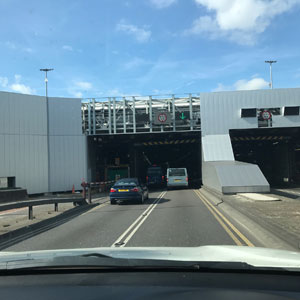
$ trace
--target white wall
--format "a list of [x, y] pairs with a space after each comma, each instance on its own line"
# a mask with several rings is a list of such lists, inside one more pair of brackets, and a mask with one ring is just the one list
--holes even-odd
[[47, 168], [47, 153], [46, 120], [44, 117], [46, 113], [46, 103], [44, 97], [16, 94], [17, 93], [0, 92], [0, 177], [16, 176], [16, 186], [27, 188], [28, 193], [41, 193], [47, 191]]
[[50, 144], [50, 171], [51, 177], [50, 185], [51, 191], [60, 191], [71, 190], [74, 183], [75, 189], [81, 189], [81, 183], [83, 178], [87, 182], [86, 138], [82, 133], [81, 108], [81, 103], [80, 99], [60, 98], [49, 98], [49, 122]]
[[[299, 87], [294, 89], [280, 89], [266, 90], [244, 91], [223, 92], [205, 93], [200, 94], [202, 136], [213, 134], [228, 134], [229, 129], [235, 129], [258, 128], [257, 118], [241, 118], [240, 115], [241, 108], [271, 108], [289, 106], [300, 106], [300, 91]], [[300, 126], [300, 116], [273, 116], [272, 119], [273, 127], [293, 127]]]
[[[47, 135], [46, 102], [45, 97], [4, 92], [0, 92], [0, 177], [16, 176], [16, 186], [26, 188], [29, 194], [40, 193], [48, 192], [48, 171], [47, 148]], [[81, 125], [81, 106], [80, 99], [54, 98], [49, 98], [50, 163], [51, 178], [50, 183], [51, 191], [62, 191], [71, 190], [74, 183], [76, 189], [80, 189], [81, 179], [86, 179], [86, 137], [82, 134]]]

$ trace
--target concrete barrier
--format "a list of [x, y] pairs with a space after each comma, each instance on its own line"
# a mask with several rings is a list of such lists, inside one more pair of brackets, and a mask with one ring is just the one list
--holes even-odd
[[22, 201], [28, 199], [27, 190], [25, 189], [20, 188], [16, 188], [14, 189], [1, 189], [0, 192], [0, 203], [5, 203], [9, 202]]

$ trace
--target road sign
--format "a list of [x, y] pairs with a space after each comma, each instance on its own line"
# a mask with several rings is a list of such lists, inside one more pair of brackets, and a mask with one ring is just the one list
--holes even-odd
[[262, 110], [261, 116], [263, 120], [267, 120], [271, 119], [271, 115], [272, 116], [270, 112], [268, 110], [264, 110], [263, 112]]
[[156, 125], [167, 125], [171, 124], [171, 117], [169, 112], [167, 111], [158, 111], [154, 113], [154, 118], [153, 123]]
[[185, 116], [183, 112], [180, 116], [180, 119], [183, 120], [187, 117]]

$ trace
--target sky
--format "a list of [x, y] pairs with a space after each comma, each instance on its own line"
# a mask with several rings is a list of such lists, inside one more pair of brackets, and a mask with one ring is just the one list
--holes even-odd
[[300, 87], [300, 40], [299, 36], [300, 20], [300, 0], [105, 0], [40, 0], [0, 0], [0, 90], [28, 94], [45, 95], [44, 73], [39, 68], [54, 68], [48, 75], [48, 86], [49, 96], [58, 97], [100, 98], [108, 96], [151, 95], [159, 95], [254, 89], [269, 89], [269, 66], [264, 60], [277, 60], [273, 67], [273, 88], [287, 88]]

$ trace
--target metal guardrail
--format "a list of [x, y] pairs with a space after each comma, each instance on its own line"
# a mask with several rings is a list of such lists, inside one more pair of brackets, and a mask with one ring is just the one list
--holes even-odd
[[85, 198], [78, 198], [72, 197], [74, 198], [58, 198], [48, 199], [28, 200], [10, 203], [1, 204], [0, 207], [0, 211], [4, 211], [12, 209], [28, 207], [28, 217], [31, 221], [33, 218], [33, 206], [37, 206], [44, 205], [54, 204], [54, 211], [58, 211], [58, 204], [61, 203], [74, 203], [74, 205], [78, 204], [79, 205], [83, 205], [87, 204]]
[[96, 182], [86, 183], [86, 184], [84, 188], [84, 198], [86, 194], [85, 188], [87, 188], [87, 195], [88, 203], [91, 204], [92, 190], [92, 188], [99, 188], [99, 191], [104, 192], [108, 192], [111, 187], [115, 182], [116, 181], [107, 181], [103, 182]]

